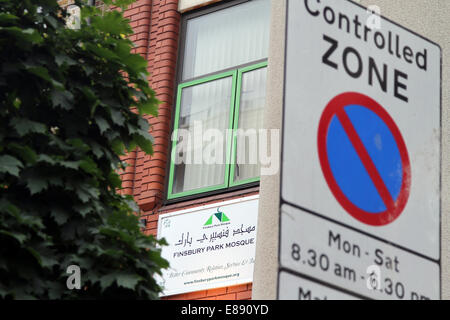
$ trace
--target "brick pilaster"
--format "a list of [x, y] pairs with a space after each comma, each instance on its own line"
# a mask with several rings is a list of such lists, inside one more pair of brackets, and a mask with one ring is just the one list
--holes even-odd
[[[134, 184], [134, 197], [142, 210], [151, 210], [161, 204], [165, 190], [164, 180], [169, 158], [168, 154], [171, 130], [171, 115], [173, 108], [176, 66], [180, 20], [180, 15], [178, 11], [178, 0], [152, 0], [151, 5], [149, 34], [147, 38], [149, 42], [147, 49], [148, 69], [150, 76], [150, 85], [155, 91], [160, 102], [158, 117], [147, 117], [151, 127], [151, 133], [154, 138], [154, 156], [145, 155], [142, 151], [137, 151], [136, 164], [136, 176]], [[141, 32], [140, 25], [134, 30]], [[138, 34], [136, 42], [141, 38]]]

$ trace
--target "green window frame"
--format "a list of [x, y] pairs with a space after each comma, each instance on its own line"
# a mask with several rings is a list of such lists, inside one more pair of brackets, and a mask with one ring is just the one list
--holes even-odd
[[[242, 80], [245, 73], [259, 69], [266, 68], [268, 64], [266, 60], [251, 65], [220, 73], [208, 76], [198, 79], [179, 84], [177, 90], [177, 94], [173, 134], [174, 138], [172, 142], [170, 162], [170, 166], [167, 198], [168, 200], [190, 196], [197, 195], [208, 192], [227, 189], [229, 188], [259, 182], [260, 176], [239, 181], [235, 181], [234, 177], [236, 168], [237, 138], [236, 130], [238, 129], [239, 121], [239, 115], [242, 87]], [[179, 125], [182, 95], [182, 90], [186, 88], [202, 84], [216, 80], [227, 78], [232, 77], [231, 99], [229, 108], [228, 133], [225, 156], [226, 160], [224, 183], [219, 185], [195, 189], [177, 193], [173, 193], [175, 168], [175, 162], [177, 149]]]

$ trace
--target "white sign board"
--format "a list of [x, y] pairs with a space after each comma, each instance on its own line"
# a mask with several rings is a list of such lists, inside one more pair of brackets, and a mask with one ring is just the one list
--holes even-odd
[[279, 275], [279, 281], [280, 285], [283, 289], [280, 293], [279, 299], [282, 300], [358, 300], [354, 296], [343, 293], [339, 290], [335, 290], [331, 288], [325, 287], [315, 282], [298, 277], [288, 272], [282, 271]]
[[[287, 6], [285, 84], [282, 162], [281, 203], [288, 204], [281, 208], [280, 270], [285, 269], [301, 277], [320, 280], [322, 285], [341, 290], [361, 298], [440, 299], [440, 184], [441, 50], [438, 45], [384, 18], [361, 6], [346, 0], [289, 0]], [[341, 279], [327, 271], [310, 267], [307, 260], [292, 261], [292, 247], [295, 243], [307, 257], [308, 250], [327, 257], [331, 268], [338, 264], [350, 273], [350, 279]], [[370, 275], [379, 274], [375, 289], [367, 286]], [[356, 256], [342, 250], [344, 242], [349, 250], [358, 246], [360, 255]], [[330, 245], [330, 231], [334, 240]]]
[[163, 275], [159, 282], [164, 288], [164, 296], [234, 285], [252, 282], [255, 253], [257, 216], [258, 210], [258, 196], [252, 196], [161, 215], [158, 224], [158, 239], [165, 238], [169, 245], [162, 248], [162, 257], [169, 261], [170, 268], [163, 271]]

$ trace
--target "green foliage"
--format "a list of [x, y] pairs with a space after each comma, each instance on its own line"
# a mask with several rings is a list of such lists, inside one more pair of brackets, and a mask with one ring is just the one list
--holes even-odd
[[[0, 0], [0, 264], [0, 298], [13, 299], [79, 299], [110, 298], [155, 299], [161, 290], [153, 278], [169, 265], [160, 255], [160, 247], [164, 242], [142, 234], [137, 216], [133, 212], [139, 211], [131, 197], [118, 194], [116, 190], [122, 184], [116, 171], [125, 168], [118, 156], [138, 146], [147, 152], [153, 151], [148, 123], [141, 116], [147, 113], [156, 114], [158, 102], [147, 81], [146, 62], [141, 56], [129, 53], [133, 46], [127, 37], [133, 32], [122, 14], [116, 11], [102, 13], [77, 1], [82, 10], [81, 30], [72, 30], [65, 27], [65, 12], [60, 9], [55, 0]], [[73, 264], [81, 266], [81, 290], [70, 290], [66, 288], [67, 267]], [[128, 0], [106, 1], [123, 7], [133, 2]]]

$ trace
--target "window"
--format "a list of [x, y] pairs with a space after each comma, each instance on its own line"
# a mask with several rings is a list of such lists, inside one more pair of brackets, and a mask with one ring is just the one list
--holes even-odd
[[225, 7], [216, 7], [215, 11], [201, 12], [185, 19], [184, 27], [185, 32], [177, 95], [168, 191], [168, 199], [198, 194], [259, 181], [258, 140], [257, 134], [262, 125], [265, 94], [270, 15], [270, 0], [235, 1]]

